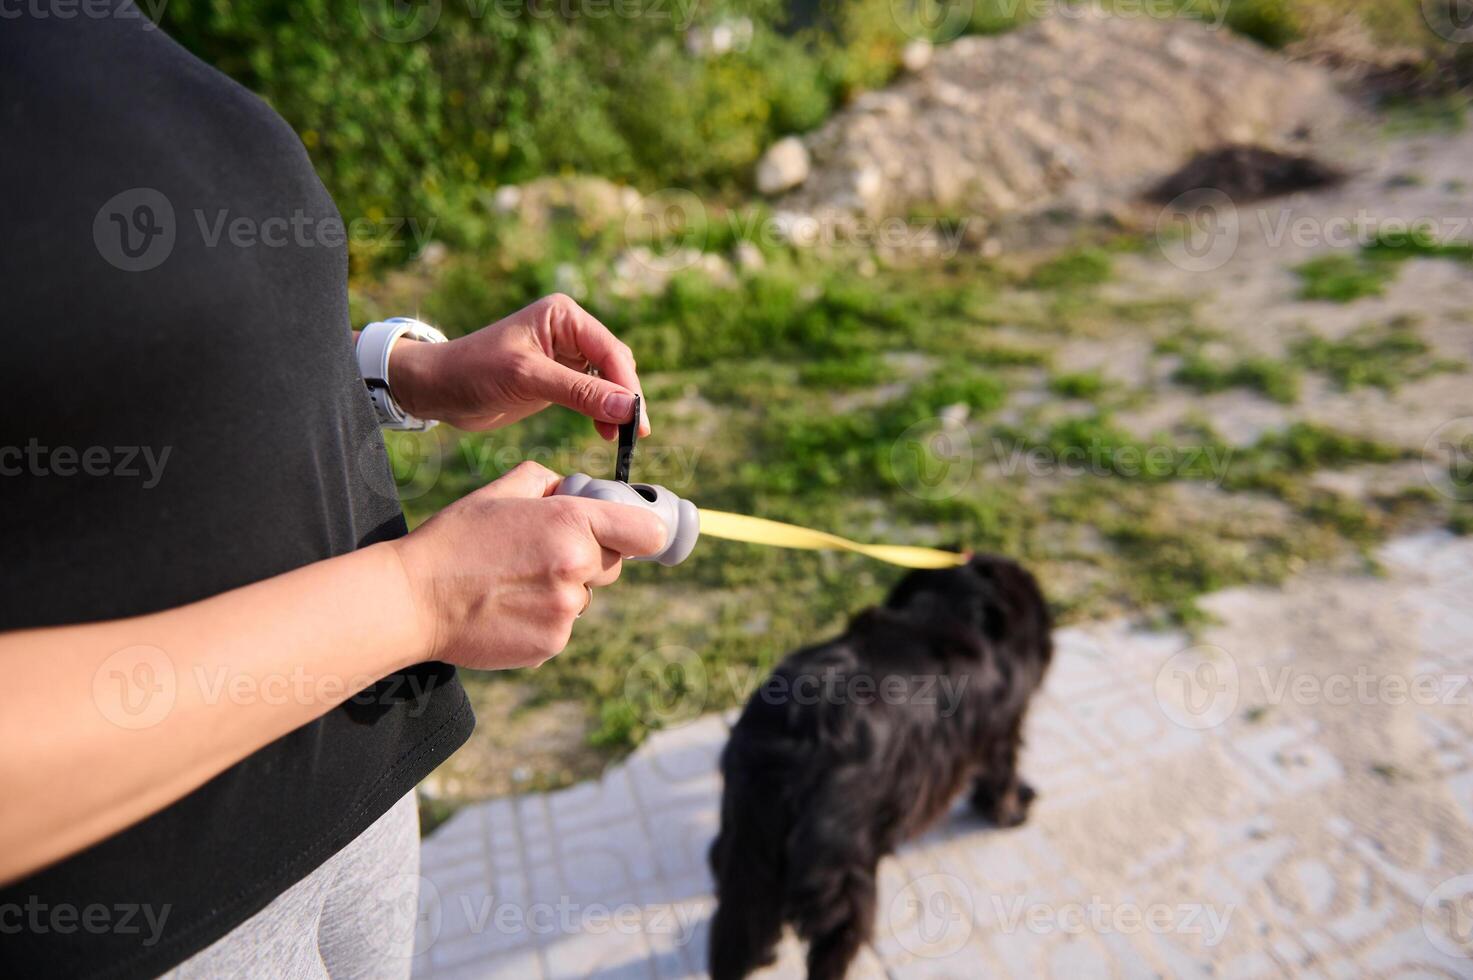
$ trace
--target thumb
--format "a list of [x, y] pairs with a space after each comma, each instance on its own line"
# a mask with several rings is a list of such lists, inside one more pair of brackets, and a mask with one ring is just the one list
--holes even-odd
[[598, 421], [618, 424], [630, 421], [634, 410], [634, 394], [627, 389], [607, 380], [573, 370], [548, 359], [528, 382], [529, 393], [534, 397], [564, 406]]
[[561, 481], [562, 477], [546, 467], [531, 461], [524, 461], [496, 480], [488, 484], [478, 492], [483, 495], [498, 498], [540, 498], [551, 494]]

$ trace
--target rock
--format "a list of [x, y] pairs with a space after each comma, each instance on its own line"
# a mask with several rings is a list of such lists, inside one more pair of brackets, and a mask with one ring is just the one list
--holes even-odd
[[901, 56], [901, 62], [906, 71], [913, 73], [920, 72], [930, 64], [934, 51], [933, 45], [925, 39], [915, 39], [904, 45]]
[[[828, 217], [830, 210], [872, 220], [940, 210], [991, 220], [1066, 206], [1082, 218], [1112, 213], [1197, 155], [1233, 139], [1265, 145], [1300, 131], [1326, 135], [1351, 111], [1326, 70], [1292, 62], [1245, 39], [1193, 20], [1113, 16], [1095, 10], [1042, 21], [999, 37], [966, 36], [936, 48], [924, 69], [907, 74], [883, 92], [864, 95], [802, 141], [809, 154], [807, 178], [795, 185], [798, 152], [782, 144], [770, 148], [757, 175], [763, 193], [790, 187], [777, 202], [782, 211]], [[793, 157], [792, 170], [778, 168], [779, 153]]]
[[570, 263], [564, 262], [556, 266], [554, 272], [554, 290], [568, 295], [577, 300], [583, 300], [587, 295], [587, 285], [581, 270]]
[[758, 192], [769, 196], [784, 192], [801, 184], [807, 179], [810, 171], [810, 160], [808, 151], [801, 140], [789, 135], [768, 148], [759, 161], [756, 170], [756, 181]]
[[749, 17], [725, 17], [708, 27], [692, 27], [685, 32], [685, 44], [687, 52], [696, 57], [718, 57], [733, 51], [744, 51], [750, 46], [754, 33], [754, 23]]
[[431, 241], [423, 247], [417, 257], [418, 264], [425, 269], [434, 268], [442, 264], [448, 256], [448, 248], [443, 242]]
[[498, 212], [514, 214], [530, 229], [540, 230], [556, 219], [570, 219], [586, 231], [595, 231], [610, 224], [621, 224], [630, 209], [630, 201], [638, 202], [638, 193], [631, 188], [597, 177], [579, 176], [575, 177], [542, 177], [519, 186], [509, 185], [498, 188], [493, 197], [493, 206]]
[[619, 298], [630, 299], [662, 293], [674, 276], [687, 270], [700, 272], [718, 286], [729, 287], [736, 285], [736, 277], [730, 264], [719, 255], [703, 252], [689, 246], [658, 253], [642, 244], [620, 253], [611, 264], [607, 285], [608, 291]]
[[813, 215], [801, 212], [783, 210], [775, 212], [772, 217], [772, 229], [778, 240], [800, 247], [808, 247], [817, 244], [821, 229], [820, 222]]
[[733, 250], [733, 257], [735, 265], [738, 271], [745, 275], [749, 275], [762, 271], [766, 265], [766, 260], [759, 248], [750, 241], [742, 240], [737, 242]]
[[493, 196], [493, 206], [498, 213], [509, 213], [515, 211], [518, 207], [522, 198], [521, 188], [515, 185], [505, 185], [497, 188]]

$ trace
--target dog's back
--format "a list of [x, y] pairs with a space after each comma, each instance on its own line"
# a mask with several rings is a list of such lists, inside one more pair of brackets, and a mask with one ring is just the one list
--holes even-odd
[[789, 655], [749, 700], [722, 757], [724, 786], [721, 830], [710, 852], [719, 900], [711, 931], [709, 963], [714, 980], [734, 980], [769, 962], [786, 920], [808, 942], [809, 977], [841, 977], [873, 926], [877, 860], [943, 814], [995, 747], [1015, 742], [1028, 697], [1043, 675], [1050, 655], [1047, 611], [1032, 576], [1010, 561], [984, 556], [963, 569], [909, 574], [883, 606], [859, 614], [842, 637]]

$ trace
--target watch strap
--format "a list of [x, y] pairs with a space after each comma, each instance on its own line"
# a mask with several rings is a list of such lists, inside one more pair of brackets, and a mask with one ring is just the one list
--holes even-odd
[[421, 342], [444, 343], [447, 339], [443, 333], [422, 321], [406, 317], [395, 317], [367, 324], [359, 334], [356, 350], [358, 368], [382, 427], [395, 430], [422, 431], [437, 425], [438, 421], [418, 419], [406, 412], [393, 396], [388, 379], [389, 358], [394, 344], [404, 337]]

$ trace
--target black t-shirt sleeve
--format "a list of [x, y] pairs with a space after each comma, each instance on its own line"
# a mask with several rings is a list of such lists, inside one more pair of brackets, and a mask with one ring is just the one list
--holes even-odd
[[[381, 437], [354, 363], [346, 293], [347, 257], [341, 220], [294, 133], [263, 101], [191, 56], [124, 3], [110, 17], [16, 17], [0, 26], [0, 271], [6, 306], [0, 373], [0, 551], [4, 556], [0, 631], [118, 618], [170, 608], [406, 533]], [[474, 721], [452, 667], [432, 663], [389, 678], [233, 767], [182, 800], [114, 837], [0, 891], [0, 926], [8, 907], [150, 906], [169, 910], [163, 933], [48, 929], [44, 915], [0, 936], [0, 975], [151, 976], [214, 941], [351, 840], [465, 740]]]

